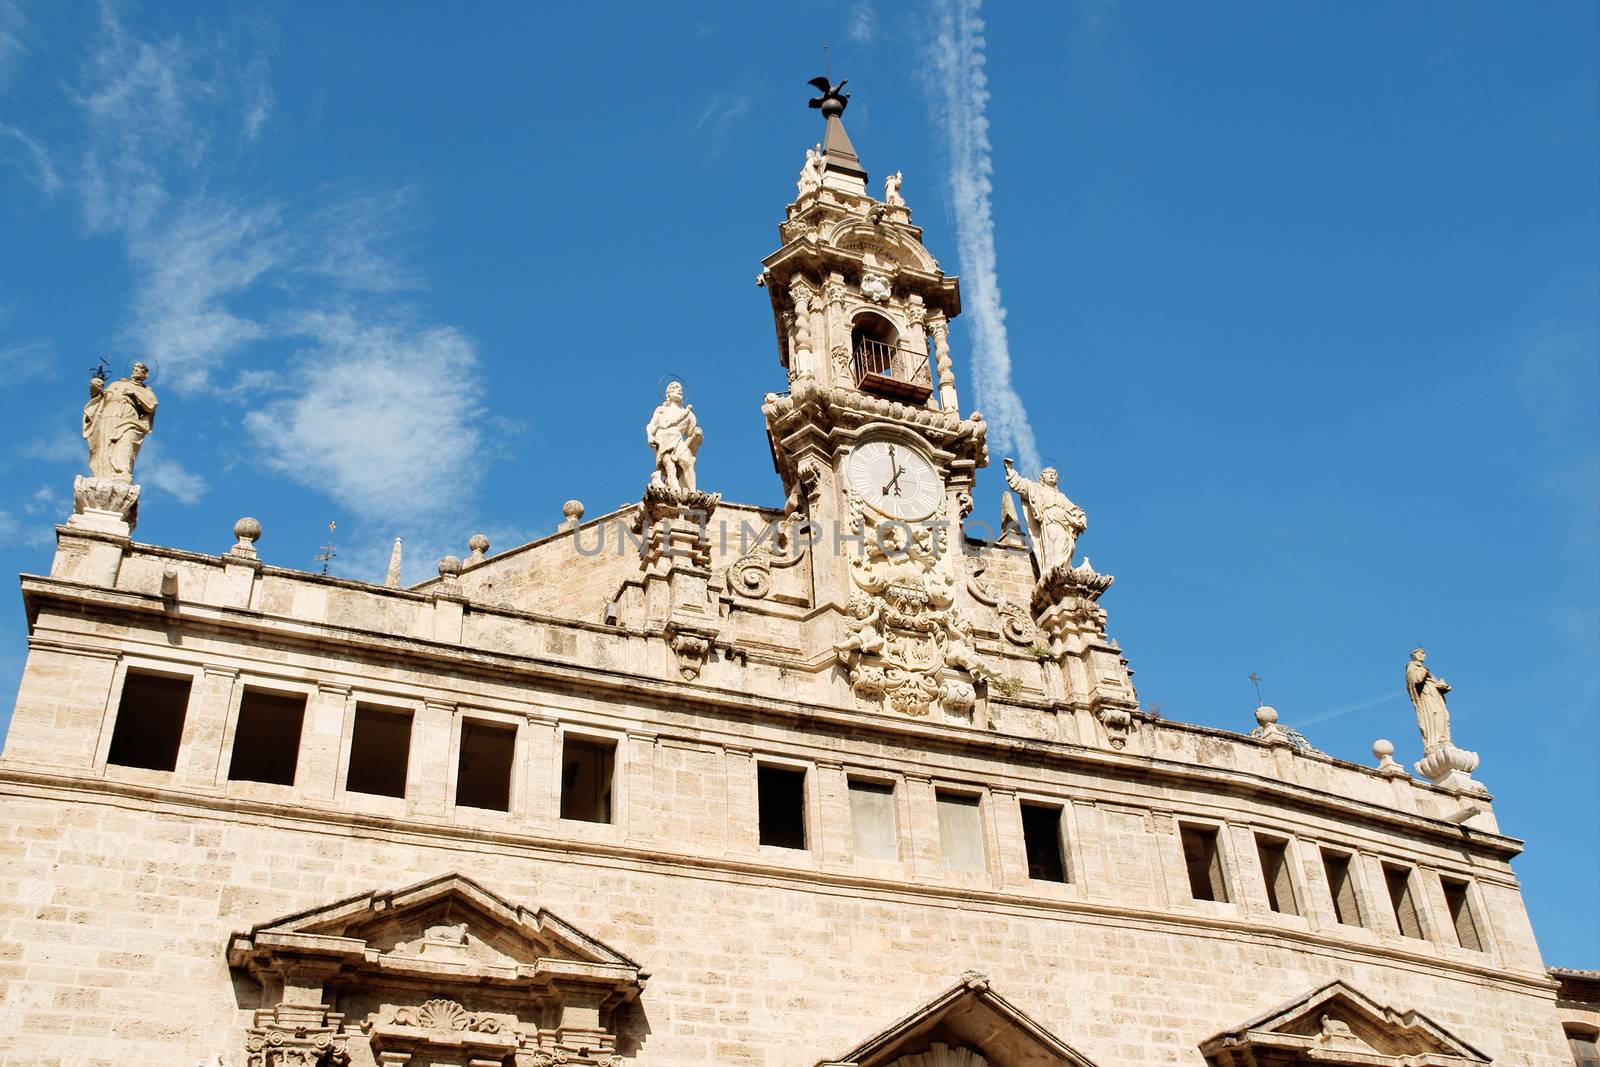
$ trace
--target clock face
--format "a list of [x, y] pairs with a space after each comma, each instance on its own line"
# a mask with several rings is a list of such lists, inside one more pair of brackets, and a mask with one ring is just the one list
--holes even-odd
[[847, 477], [854, 492], [873, 508], [896, 519], [919, 520], [934, 514], [943, 492], [942, 480], [930, 461], [918, 450], [902, 442], [882, 439], [869, 439], [856, 443], [847, 462]]

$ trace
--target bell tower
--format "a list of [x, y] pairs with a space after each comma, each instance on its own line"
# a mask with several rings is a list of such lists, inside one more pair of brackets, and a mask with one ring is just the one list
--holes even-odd
[[840, 634], [833, 651], [856, 697], [918, 715], [940, 707], [955, 718], [970, 717], [985, 674], [964, 637], [956, 591], [964, 584], [960, 524], [970, 511], [975, 472], [988, 463], [982, 415], [962, 416], [948, 342], [949, 322], [960, 313], [960, 290], [924, 246], [901, 192], [902, 175], [889, 175], [878, 199], [869, 190], [869, 177], [844, 127], [845, 85], [818, 78], [812, 106], [824, 119], [823, 139], [807, 152], [794, 199], [778, 229], [782, 246], [764, 260], [758, 282], [768, 290], [774, 316], [779, 360], [788, 373], [788, 392], [769, 394], [763, 407], [776, 468], [785, 483], [790, 517], [805, 519], [818, 632]]

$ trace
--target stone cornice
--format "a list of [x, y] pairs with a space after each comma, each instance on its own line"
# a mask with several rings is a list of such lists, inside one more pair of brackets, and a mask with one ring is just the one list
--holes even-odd
[[[775, 717], [849, 736], [878, 735], [899, 746], [918, 743], [925, 750], [975, 752], [992, 759], [1090, 771], [1110, 780], [1172, 785], [1215, 795], [1225, 791], [1309, 810], [1333, 813], [1338, 819], [1376, 824], [1423, 839], [1507, 860], [1523, 851], [1520, 840], [1451, 822], [1382, 807], [1261, 774], [1047, 740], [1005, 735], [879, 713], [633, 674], [610, 668], [495, 652], [394, 634], [275, 617], [244, 609], [182, 603], [175, 610], [166, 607], [159, 596], [85, 586], [64, 580], [24, 575], [22, 585], [31, 621], [40, 603], [53, 600], [81, 613], [97, 610], [111, 617], [133, 615], [159, 619], [163, 629], [175, 623], [270, 638], [280, 643], [337, 649], [341, 658], [353, 659], [363, 653], [392, 664], [398, 658], [421, 670], [433, 669], [445, 678], [463, 675], [510, 681], [525, 687], [532, 678], [557, 690], [587, 695], [602, 693], [670, 711], [717, 711], [730, 721], [752, 722]], [[1162, 721], [1159, 726], [1211, 735], [1231, 743], [1260, 743], [1211, 728]], [[551, 620], [551, 624], [598, 630], [620, 636], [651, 637], [659, 634]], [[57, 638], [57, 647], [68, 651], [78, 647]], [[1375, 773], [1346, 763], [1350, 771]]]
[[1543, 971], [1533, 974], [1478, 964], [1465, 959], [1413, 951], [1399, 944], [1358, 945], [1318, 930], [1265, 927], [1257, 923], [1209, 915], [1183, 914], [1080, 900], [1044, 899], [1001, 890], [891, 880], [826, 869], [796, 869], [726, 856], [711, 857], [468, 826], [301, 807], [290, 813], [278, 804], [0, 765], [0, 795], [104, 804], [121, 808], [216, 818], [243, 817], [292, 832], [347, 832], [414, 848], [420, 842], [458, 851], [480, 850], [502, 856], [509, 847], [560, 862], [584, 862], [597, 866], [621, 866], [653, 873], [762, 884], [813, 892], [855, 895], [875, 901], [928, 902], [960, 908], [987, 907], [998, 912], [1039, 917], [1070, 917], [1076, 922], [1243, 940], [1318, 953], [1322, 957], [1380, 964], [1433, 976], [1449, 975], [1482, 981], [1555, 1000], [1558, 984]]

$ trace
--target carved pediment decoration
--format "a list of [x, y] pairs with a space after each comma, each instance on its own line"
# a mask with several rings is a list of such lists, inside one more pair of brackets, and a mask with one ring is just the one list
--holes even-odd
[[1205, 1041], [1199, 1048], [1211, 1067], [1290, 1067], [1314, 1064], [1329, 1067], [1476, 1067], [1492, 1060], [1422, 1014], [1380, 1005], [1338, 980]]
[[230, 939], [228, 963], [262, 983], [263, 1005], [245, 1036], [249, 1067], [343, 1067], [344, 1063], [478, 1067], [550, 1063], [605, 1067], [617, 1064], [616, 1011], [637, 997], [647, 977], [635, 962], [546, 911], [515, 906], [460, 875], [447, 875], [396, 892], [363, 894], [259, 925]]
[[817, 1067], [1040, 1067], [1095, 1067], [1092, 1063], [993, 990], [986, 976], [969, 972], [962, 980], [905, 1017], [838, 1058], [819, 1063]]

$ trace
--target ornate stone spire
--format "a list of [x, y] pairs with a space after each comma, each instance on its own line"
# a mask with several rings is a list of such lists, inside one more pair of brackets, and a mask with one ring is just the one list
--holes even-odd
[[810, 107], [821, 110], [826, 123], [825, 136], [822, 145], [824, 182], [828, 173], [840, 174], [861, 183], [861, 190], [864, 191], [868, 176], [843, 126], [841, 117], [848, 103], [848, 95], [842, 91], [847, 80], [834, 85], [825, 77], [819, 76], [808, 83], [818, 89], [820, 95], [810, 100]]

